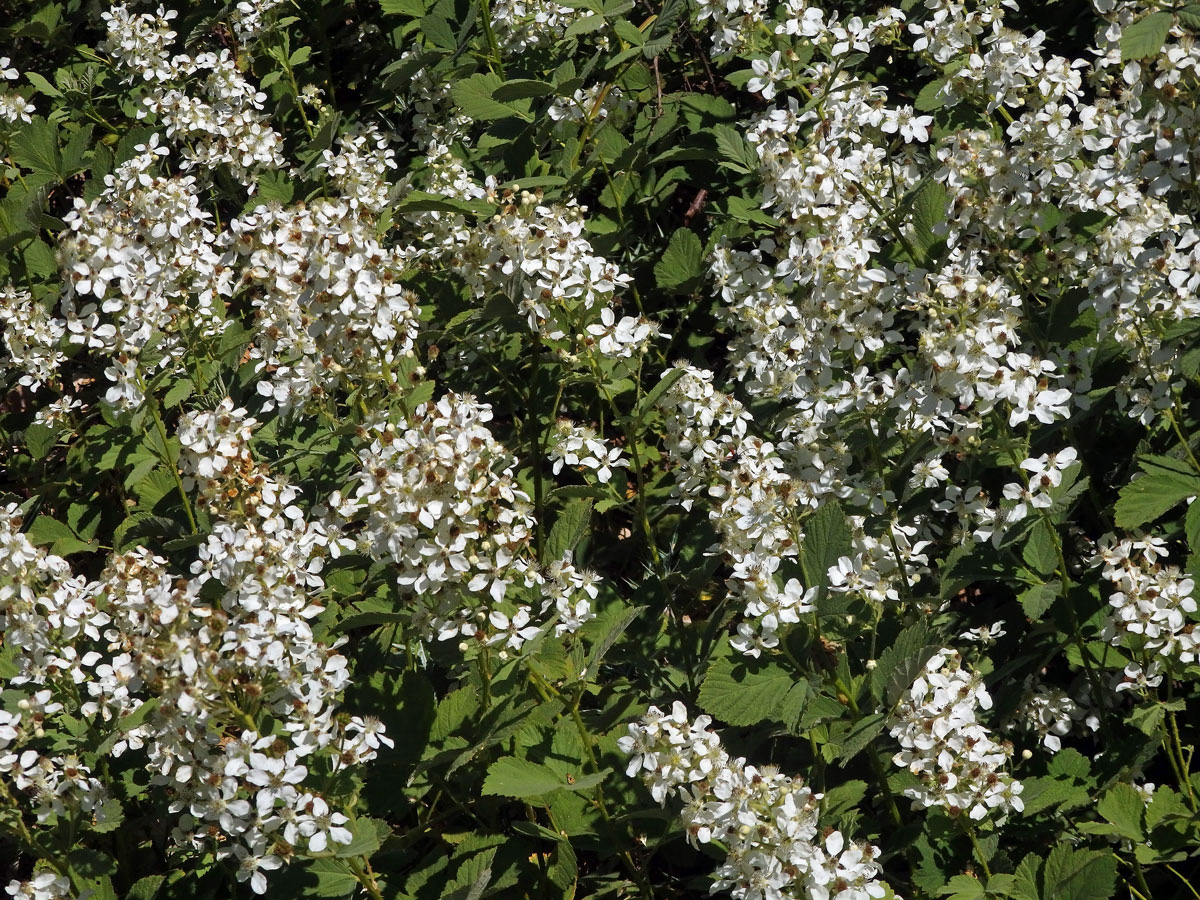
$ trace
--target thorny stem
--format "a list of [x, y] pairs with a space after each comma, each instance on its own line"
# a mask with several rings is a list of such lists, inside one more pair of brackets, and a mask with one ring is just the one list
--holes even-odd
[[383, 900], [383, 896], [369, 863], [365, 856], [360, 858], [353, 858], [349, 860], [350, 867], [359, 882], [372, 900]]
[[[564, 703], [568, 707], [593, 773], [599, 774], [601, 770], [594, 749], [595, 739], [582, 719], [579, 707], [583, 691], [578, 691], [572, 701], [568, 703], [562, 693], [534, 671], [530, 669], [529, 673], [532, 683], [545, 700], [552, 696]], [[653, 900], [654, 895], [652, 886], [634, 862], [628, 850], [620, 850], [620, 857], [628, 872], [643, 894], [649, 900]], [[612, 841], [617, 844], [617, 832], [604, 799], [602, 787], [597, 785], [592, 795], [595, 806], [601, 817]]]
[[987, 860], [978, 841], [973, 824], [967, 824], [964, 825], [964, 830], [969, 838], [973, 848], [975, 855], [982, 867], [987, 878], [990, 880], [991, 874]]
[[148, 389], [143, 378], [139, 373], [138, 378], [141, 389], [147, 400], [147, 404], [150, 410], [162, 442], [164, 455], [163, 462], [168, 465], [176, 485], [192, 535], [199, 533], [198, 527], [189, 496], [183, 484], [178, 468], [178, 460], [171, 458], [169, 439], [165, 424], [161, 416], [157, 400]]

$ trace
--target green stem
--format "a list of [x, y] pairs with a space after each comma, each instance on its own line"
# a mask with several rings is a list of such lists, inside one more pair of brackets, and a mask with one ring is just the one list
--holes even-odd
[[492, 25], [492, 18], [489, 0], [480, 0], [480, 13], [483, 30], [489, 49], [489, 64], [496, 75], [503, 79], [505, 78], [503, 63], [498, 43]]
[[983, 868], [985, 874], [990, 881], [991, 878], [991, 872], [986, 858], [976, 836], [973, 824], [966, 824], [964, 829], [971, 842], [975, 855]]
[[152, 415], [162, 442], [164, 456], [163, 461], [171, 470], [185, 513], [192, 534], [198, 534], [199, 530], [190, 500], [179, 473], [177, 459], [171, 459], [169, 439], [165, 424], [160, 413], [157, 400], [147, 388], [144, 379], [139, 375], [139, 381]]

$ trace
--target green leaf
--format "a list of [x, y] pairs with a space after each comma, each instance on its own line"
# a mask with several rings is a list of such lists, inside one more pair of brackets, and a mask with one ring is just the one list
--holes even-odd
[[1009, 896], [1014, 900], [1042, 900], [1039, 885], [1042, 861], [1036, 854], [1030, 853], [1024, 857], [1014, 873], [1014, 880]]
[[1030, 586], [1019, 594], [1018, 599], [1026, 615], [1031, 621], [1038, 622], [1061, 594], [1061, 584], [1057, 579], [1049, 582]]
[[574, 549], [585, 534], [591, 515], [592, 501], [588, 499], [579, 499], [568, 503], [556, 519], [551, 529], [544, 548], [544, 558], [546, 562], [562, 559], [566, 554]]
[[25, 429], [25, 445], [31, 456], [36, 460], [44, 459], [56, 443], [58, 431], [50, 426], [35, 422]]
[[517, 79], [504, 82], [492, 92], [492, 98], [502, 102], [546, 96], [555, 92], [554, 86], [546, 82], [532, 79]]
[[800, 562], [807, 587], [828, 585], [828, 569], [837, 565], [840, 558], [852, 553], [852, 532], [844, 514], [836, 502], [828, 500], [805, 522], [805, 534], [800, 553]]
[[50, 551], [56, 555], [65, 556], [81, 552], [91, 552], [98, 548], [94, 542], [86, 542], [79, 539], [69, 526], [47, 515], [42, 514], [34, 521], [27, 533], [29, 540], [36, 545], [50, 545]]
[[184, 378], [180, 378], [174, 382], [162, 400], [162, 406], [166, 409], [172, 409], [180, 404], [190, 396], [194, 387], [190, 379]]
[[857, 806], [867, 794], [867, 784], [860, 780], [852, 780], [840, 784], [826, 791], [821, 801], [821, 810], [823, 819], [834, 820]]
[[868, 746], [884, 729], [887, 719], [886, 714], [872, 713], [858, 720], [853, 726], [841, 742], [838, 760], [842, 762], [847, 762]]
[[948, 100], [939, 94], [947, 79], [942, 78], [925, 85], [918, 93], [913, 104], [915, 109], [922, 112], [930, 112], [942, 108]]
[[703, 247], [698, 237], [690, 229], [680, 228], [674, 232], [662, 257], [654, 268], [657, 286], [666, 290], [674, 290], [689, 284], [698, 279], [702, 272], [702, 263]]
[[1123, 62], [1158, 55], [1163, 48], [1174, 20], [1170, 12], [1158, 11], [1149, 14], [1125, 28], [1120, 39], [1121, 58]]
[[927, 663], [941, 647], [942, 643], [936, 632], [923, 622], [918, 622], [902, 630], [894, 642], [879, 656], [874, 670], [871, 674], [871, 688], [873, 696], [878, 700], [885, 700], [889, 706], [895, 706], [902, 694], [910, 688]]
[[662, 397], [682, 379], [687, 372], [685, 368], [676, 368], [668, 371], [641, 400], [635, 413], [635, 419], [640, 422], [650, 410], [654, 408]]
[[1116, 869], [1116, 859], [1111, 852], [1076, 850], [1063, 843], [1057, 845], [1050, 853], [1044, 866], [1042, 895], [1053, 900], [1107, 900], [1112, 894], [1115, 887]]
[[979, 900], [985, 896], [986, 892], [983, 883], [973, 875], [959, 875], [952, 878], [947, 885], [939, 891], [939, 896], [945, 896], [953, 900]]
[[751, 174], [757, 171], [760, 161], [757, 152], [746, 140], [742, 131], [725, 124], [715, 124], [711, 130], [715, 138], [717, 147], [723, 166], [742, 174]]
[[347, 858], [369, 856], [379, 849], [382, 843], [392, 832], [387, 822], [381, 819], [363, 817], [356, 820], [350, 824], [353, 837], [351, 843], [337, 846], [335, 855], [339, 858]]
[[1145, 805], [1142, 795], [1131, 785], [1126, 783], [1118, 783], [1108, 790], [1098, 803], [1096, 809], [1101, 816], [1114, 826], [1120, 835], [1134, 841], [1144, 841], [1145, 837], [1142, 821]]
[[1180, 794], [1168, 786], [1161, 785], [1156, 788], [1150, 802], [1146, 807], [1145, 813], [1147, 830], [1152, 831], [1167, 820], [1186, 820], [1190, 818], [1190, 811], [1184, 803]]
[[632, 623], [647, 607], [641, 606], [624, 609], [606, 631], [602, 638], [594, 643], [586, 665], [584, 678], [590, 681], [598, 675], [601, 662], [608, 651]]
[[143, 702], [138, 708], [122, 717], [116, 722], [116, 729], [118, 733], [125, 733], [143, 724], [152, 712], [160, 706], [160, 699], [156, 697]]
[[1038, 520], [1029, 531], [1026, 541], [1022, 549], [1022, 557], [1035, 571], [1044, 576], [1054, 573], [1058, 566], [1058, 556], [1055, 548], [1054, 537], [1049, 527], [1044, 520]]
[[1200, 553], [1200, 502], [1193, 502], [1188, 508], [1185, 518], [1185, 533], [1190, 551], [1194, 554]]
[[1189, 497], [1200, 495], [1200, 477], [1184, 462], [1165, 456], [1149, 455], [1139, 458], [1138, 463], [1145, 474], [1125, 486], [1120, 492], [1115, 509], [1115, 521], [1118, 527], [1126, 529], [1136, 528], [1154, 520], [1176, 505]]
[[57, 139], [57, 128], [40, 116], [34, 116], [30, 124], [21, 129], [11, 141], [12, 159], [19, 165], [37, 172], [53, 176], [61, 181], [62, 173], [62, 162]]
[[740, 726], [749, 725], [777, 717], [784, 699], [794, 680], [792, 675], [773, 663], [734, 662], [720, 657], [708, 670], [699, 693], [699, 705], [704, 711], [730, 725]]
[[277, 170], [270, 170], [259, 173], [256, 179], [256, 196], [250, 199], [254, 204], [276, 202], [285, 206], [292, 202], [294, 195], [294, 185], [288, 178], [285, 172]]
[[1200, 30], [1200, 5], [1191, 5], [1177, 11], [1178, 16], [1181, 24], [1190, 30], [1195, 31]]
[[316, 878], [316, 885], [309, 884], [305, 885], [305, 896], [325, 898], [336, 898], [347, 897], [359, 887], [359, 882], [356, 876], [351, 872], [347, 863], [335, 858], [322, 858], [313, 860], [304, 868], [305, 873]]
[[931, 180], [924, 184], [914, 197], [912, 203], [912, 227], [911, 242], [918, 252], [919, 262], [928, 259], [930, 251], [944, 239], [934, 233], [934, 228], [945, 221], [948, 196], [945, 187], [939, 183]]
[[154, 900], [160, 888], [166, 879], [164, 875], [152, 875], [141, 878], [133, 884], [125, 896], [125, 900]]
[[514, 757], [503, 757], [489, 767], [482, 789], [483, 794], [521, 798], [546, 794], [568, 786], [564, 777], [542, 765]]
[[521, 117], [530, 122], [531, 118], [526, 111], [493, 98], [493, 94], [501, 84], [499, 77], [489, 73], [480, 73], [454, 83], [451, 88], [451, 97], [463, 114], [478, 121], [489, 121], [513, 117]]
[[26, 78], [35, 88], [38, 92], [57, 98], [64, 98], [63, 93], [43, 76], [35, 72], [30, 71], [24, 73]]
[[380, 0], [381, 11], [385, 14], [410, 16], [418, 19], [426, 14], [426, 8], [422, 0]]

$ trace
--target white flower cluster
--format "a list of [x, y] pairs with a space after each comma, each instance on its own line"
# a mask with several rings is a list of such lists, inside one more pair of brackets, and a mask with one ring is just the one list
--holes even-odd
[[1020, 812], [1025, 807], [1020, 796], [1023, 785], [1004, 769], [1012, 754], [1011, 744], [995, 742], [989, 730], [977, 721], [977, 711], [990, 709], [993, 703], [979, 675], [967, 670], [958, 651], [943, 648], [931, 657], [922, 673], [904, 695], [889, 722], [891, 736], [898, 740], [902, 749], [894, 756], [895, 765], [908, 769], [922, 781], [919, 787], [907, 789], [905, 795], [914, 799], [914, 807], [944, 806], [951, 814], [967, 814], [971, 820], [980, 820], [995, 812], [1000, 822], [1012, 811]]
[[571, 97], [557, 97], [548, 108], [547, 113], [552, 120], [557, 121], [566, 120], [570, 122], [578, 122], [584, 120], [598, 121], [606, 118], [624, 103], [621, 90], [617, 87], [596, 84], [588, 88], [577, 88]]
[[796, 556], [802, 536], [796, 510], [813, 502], [798, 489], [802, 483], [788, 475], [778, 451], [790, 449], [787, 444], [777, 447], [748, 432], [753, 418], [738, 400], [714, 389], [712, 372], [681, 366], [663, 375], [674, 382], [658, 402], [664, 416], [665, 444], [668, 455], [677, 466], [676, 489], [685, 508], [691, 509], [695, 492], [710, 497], [709, 517], [721, 538], [721, 548], [730, 558], [733, 568], [731, 587], [746, 601], [745, 614], [751, 620], [741, 623], [733, 645], [747, 655], [758, 656], [763, 649], [778, 646], [777, 628], [799, 621], [799, 616], [812, 610], [815, 590], [807, 590], [794, 578], [783, 584], [775, 574], [783, 559]]
[[364, 212], [375, 201], [371, 177], [358, 170], [354, 184], [367, 190], [354, 199], [324, 199], [293, 207], [261, 206], [229, 225], [233, 251], [244, 266], [238, 287], [249, 294], [258, 321], [256, 339], [250, 355], [269, 376], [257, 382], [257, 391], [268, 400], [265, 408], [298, 409], [319, 401], [340, 387], [367, 387], [379, 394], [400, 389], [398, 370], [405, 356], [411, 356], [419, 311], [416, 295], [401, 282], [407, 258], [403, 250], [381, 246], [373, 218]]
[[59, 366], [67, 359], [60, 349], [66, 332], [63, 322], [50, 314], [42, 304], [34, 301], [28, 291], [19, 290], [11, 286], [2, 286], [0, 290], [0, 319], [4, 324], [2, 339], [9, 358], [0, 358], [0, 374], [10, 368], [22, 371], [18, 381], [35, 393], [39, 386], [50, 384], [56, 381]]
[[[157, 368], [168, 368], [183, 352], [187, 338], [212, 338], [225, 329], [223, 301], [232, 292], [233, 274], [223, 263], [217, 236], [210, 228], [212, 216], [201, 208], [196, 179], [190, 176], [168, 178], [152, 174], [155, 166], [168, 151], [154, 134], [133, 157], [105, 178], [105, 189], [91, 204], [78, 197], [64, 220], [70, 229], [60, 242], [59, 261], [66, 282], [62, 306], [68, 340], [114, 357], [106, 375], [114, 383], [105, 400], [120, 408], [133, 408], [142, 402], [145, 378]], [[138, 359], [154, 338], [156, 361], [151, 365]]]
[[614, 264], [594, 253], [590, 243], [583, 235], [585, 209], [576, 204], [545, 206], [532, 192], [524, 191], [517, 197], [508, 199], [497, 214], [471, 235], [470, 244], [458, 249], [458, 270], [479, 297], [498, 286], [510, 296], [527, 319], [530, 328], [549, 340], [559, 340], [583, 330], [631, 279]]
[[515, 650], [539, 631], [545, 614], [554, 609], [557, 634], [573, 632], [593, 617], [591, 602], [599, 594], [595, 575], [577, 570], [569, 558], [535, 563], [530, 550], [534, 520], [529, 496], [516, 485], [515, 460], [494, 438], [486, 424], [492, 417], [491, 408], [466, 395], [447, 394], [435, 403], [421, 404], [403, 426], [382, 422], [369, 427], [371, 441], [359, 454], [361, 465], [352, 495], [334, 494], [328, 502], [348, 530], [356, 530], [358, 546], [373, 558], [393, 565], [399, 585], [413, 597], [413, 625], [425, 641], [467, 637], [484, 644], [501, 643]]
[[586, 8], [560, 3], [555, 0], [498, 0], [491, 7], [491, 26], [503, 51], [512, 54], [520, 54], [562, 36], [570, 25], [586, 14]]
[[[22, 121], [26, 123], [32, 123], [32, 114], [36, 111], [33, 104], [18, 94], [0, 91], [0, 121], [12, 123]], [[9, 57], [0, 57], [0, 79], [7, 80], [17, 80], [20, 76], [19, 70], [10, 65], [11, 61]]]
[[618, 446], [608, 447], [592, 427], [577, 424], [561, 417], [549, 435], [547, 451], [548, 458], [553, 462], [552, 470], [557, 476], [566, 465], [581, 471], [591, 471], [600, 483], [610, 482], [614, 468], [627, 468], [630, 461], [622, 457], [622, 449]]
[[1164, 541], [1151, 537], [1118, 537], [1108, 534], [1101, 539], [1095, 560], [1102, 565], [1101, 574], [1115, 589], [1109, 598], [1109, 612], [1102, 629], [1102, 637], [1113, 644], [1141, 653], [1144, 661], [1126, 669], [1125, 687], [1158, 685], [1164, 672], [1175, 660], [1191, 664], [1200, 654], [1200, 635], [1196, 631], [1197, 623], [1188, 617], [1198, 609], [1193, 595], [1194, 581], [1177, 567], [1160, 562], [1168, 556]]
[[973, 511], [977, 526], [973, 533], [974, 540], [982, 542], [990, 539], [996, 546], [1011, 527], [1039, 510], [1048, 509], [1054, 502], [1053, 491], [1062, 484], [1064, 473], [1076, 462], [1078, 454], [1074, 448], [1068, 447], [1057, 452], [1024, 459], [1018, 466], [1028, 483], [1008, 482], [1003, 489], [1003, 497], [1008, 503], [1001, 509], [985, 509], [977, 505]]
[[11, 880], [6, 887], [6, 893], [15, 900], [69, 900], [73, 895], [69, 879], [63, 876], [56, 875], [52, 872], [43, 872], [26, 881]]
[[1084, 720], [1095, 730], [1100, 722], [1093, 716], [1088, 716], [1084, 709], [1064, 689], [1041, 683], [1027, 686], [1027, 692], [1016, 712], [1017, 722], [1038, 735], [1044, 747], [1052, 753], [1057, 753], [1062, 747], [1061, 738], [1069, 735], [1075, 723]]
[[274, 480], [250, 455], [248, 444], [255, 422], [226, 398], [215, 411], [192, 412], [180, 422], [181, 469], [206, 502], [214, 522], [188, 577], [171, 572], [166, 561], [141, 548], [112, 556], [97, 581], [73, 575], [67, 562], [33, 546], [20, 531], [21, 519], [15, 505], [0, 511], [0, 626], [18, 652], [13, 687], [30, 685], [34, 692], [0, 723], [0, 774], [34, 798], [39, 820], [73, 805], [88, 814], [103, 815], [104, 788], [74, 757], [48, 757], [36, 748], [47, 719], [64, 710], [51, 691], [82, 692], [85, 702], [74, 712], [90, 721], [112, 723], [139, 711], [141, 723], [113, 735], [111, 754], [142, 753], [153, 783], [169, 788], [177, 820], [170, 833], [175, 843], [211, 848], [212, 836], [221, 835], [217, 854], [238, 861], [237, 877], [261, 894], [267, 890], [266, 872], [281, 867], [301, 844], [316, 853], [352, 841], [346, 818], [306, 784], [312, 767], [335, 771], [369, 761], [388, 740], [380, 723], [336, 711], [350, 679], [347, 659], [315, 638], [309, 623], [321, 610], [312, 600], [324, 585], [320, 574], [327, 556], [340, 550], [339, 539], [295, 505], [299, 492]]
[[676, 700], [669, 714], [653, 707], [618, 740], [618, 748], [629, 757], [628, 776], [640, 775], [660, 805], [673, 798], [683, 801], [681, 816], [690, 843], [720, 842], [729, 855], [716, 873], [712, 891], [728, 891], [735, 900], [800, 900], [876, 900], [887, 895], [887, 889], [878, 879], [877, 849], [865, 842], [849, 842], [840, 831], [817, 828], [821, 795], [813, 793], [800, 778], [786, 776], [772, 767], [757, 768], [727, 754], [705, 715], [690, 721], [685, 706]]
[[[226, 48], [218, 52], [170, 55], [170, 48], [176, 37], [169, 24], [178, 14], [159, 7], [156, 13], [132, 13], [125, 4], [117, 4], [101, 15], [107, 26], [107, 36], [102, 46], [124, 72], [125, 83], [145, 82], [152, 86], [139, 116], [157, 115], [167, 135], [180, 143], [183, 168], [207, 171], [224, 164], [245, 184], [252, 185], [258, 170], [283, 168], [282, 137], [271, 128], [262, 110], [268, 98], [244, 77], [233, 54]], [[259, 27], [254, 9], [239, 9], [235, 27], [256, 31]], [[200, 97], [169, 84], [204, 74]]]

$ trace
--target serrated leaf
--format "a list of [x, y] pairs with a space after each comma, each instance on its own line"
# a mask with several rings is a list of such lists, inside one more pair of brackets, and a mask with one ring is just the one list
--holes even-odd
[[718, 124], [711, 128], [723, 166], [743, 174], [751, 174], [757, 170], [760, 162], [757, 152], [747, 142], [743, 133], [730, 125]]
[[843, 512], [835, 501], [827, 500], [805, 523], [805, 532], [800, 554], [800, 562], [806, 585], [823, 587], [828, 585], [828, 570], [837, 565], [840, 558], [852, 553], [852, 532]]
[[24, 73], [27, 80], [40, 92], [56, 98], [63, 98], [63, 93], [43, 76], [35, 72], [29, 71]]
[[912, 203], [912, 227], [911, 242], [918, 253], [920, 262], [928, 258], [930, 250], [942, 240], [933, 230], [946, 219], [947, 192], [944, 186], [935, 181], [929, 181], [917, 191]]
[[56, 443], [58, 430], [40, 423], [32, 423], [25, 431], [25, 445], [31, 456], [37, 460], [45, 458]]
[[451, 97], [463, 114], [477, 121], [490, 121], [514, 117], [519, 117], [530, 120], [527, 113], [513, 105], [496, 100], [493, 95], [496, 90], [501, 84], [499, 77], [489, 73], [480, 73], [452, 84]]
[[1121, 35], [1120, 44], [1122, 62], [1150, 57], [1159, 54], [1163, 48], [1174, 20], [1171, 12], [1159, 11], [1149, 14], [1126, 27]]
[[190, 396], [194, 387], [190, 379], [184, 378], [180, 378], [174, 382], [164, 397], [162, 403], [163, 407], [167, 409], [172, 409], [180, 404]]
[[668, 290], [680, 288], [698, 279], [702, 272], [702, 261], [703, 247], [698, 237], [690, 229], [680, 228], [674, 232], [662, 257], [653, 269], [658, 287]]
[[1142, 795], [1131, 785], [1126, 783], [1118, 783], [1108, 790], [1097, 804], [1096, 811], [1106, 820], [1113, 825], [1121, 836], [1136, 841], [1143, 841], [1145, 837], [1142, 821], [1145, 805]]
[[936, 632], [923, 622], [919, 622], [902, 630], [894, 642], [878, 658], [875, 669], [871, 674], [871, 688], [873, 696], [878, 700], [885, 701], [889, 707], [894, 706], [922, 672], [926, 664], [941, 647], [942, 643]]
[[986, 895], [984, 884], [977, 877], [969, 875], [959, 875], [954, 877], [939, 891], [939, 895], [947, 897], [951, 900], [979, 900]]
[[722, 657], [713, 663], [705, 677], [699, 693], [699, 705], [704, 711], [730, 725], [741, 726], [754, 724], [777, 716], [784, 698], [794, 681], [792, 675], [773, 663], [733, 662]]
[[34, 116], [31, 123], [24, 126], [11, 140], [11, 153], [13, 161], [26, 168], [61, 179], [62, 175], [61, 157], [57, 140], [57, 128], [39, 116]]
[[1168, 786], [1160, 785], [1155, 790], [1145, 811], [1146, 828], [1152, 831], [1164, 822], [1172, 819], [1185, 820], [1190, 818], [1190, 811], [1182, 799], [1180, 794]]
[[504, 796], [518, 798], [543, 795], [568, 786], [564, 777], [542, 765], [514, 757], [503, 757], [489, 767], [482, 789], [482, 794]]
[[381, 11], [385, 14], [392, 14], [405, 15], [416, 18], [424, 16], [426, 12], [426, 8], [422, 0], [380, 0]]
[[840, 752], [837, 758], [840, 762], [847, 762], [868, 746], [883, 730], [887, 720], [887, 716], [880, 713], [872, 713], [858, 720], [840, 742]]
[[832, 820], [857, 806], [866, 795], [867, 784], [859, 779], [841, 783], [826, 791], [821, 801], [821, 807], [822, 817]]
[[140, 879], [133, 884], [125, 896], [125, 900], [154, 900], [160, 888], [166, 879], [164, 875], [150, 875]]
[[1058, 566], [1058, 558], [1054, 542], [1054, 537], [1045, 521], [1039, 519], [1029, 531], [1022, 549], [1022, 558], [1038, 573], [1044, 576], [1055, 572]]
[[1058, 844], [1050, 853], [1044, 865], [1042, 896], [1056, 900], [1106, 900], [1111, 896], [1115, 886], [1116, 868], [1116, 859], [1111, 852], [1076, 850], [1065, 844]]
[[27, 533], [28, 540], [37, 545], [49, 545], [52, 553], [62, 556], [66, 556], [81, 552], [89, 552], [97, 549], [97, 545], [82, 540], [65, 524], [47, 515], [42, 514], [35, 519]]
[[495, 100], [503, 102], [546, 96], [555, 92], [554, 86], [544, 81], [532, 79], [517, 79], [507, 81], [503, 83], [493, 91], [492, 96]]
[[588, 499], [578, 499], [567, 504], [554, 522], [546, 541], [544, 555], [546, 561], [560, 560], [569, 552], [574, 550], [586, 531], [591, 515], [592, 501]]
[[1176, 12], [1182, 25], [1193, 31], [1200, 30], [1200, 5], [1192, 5], [1182, 8]]
[[259, 173], [256, 179], [256, 195], [250, 201], [255, 203], [262, 202], [266, 203], [275, 202], [285, 206], [291, 202], [294, 196], [294, 186], [285, 173], [278, 170], [270, 170]]
[[648, 412], [658, 404], [659, 400], [687, 374], [687, 370], [683, 368], [676, 368], [668, 371], [642, 399], [635, 414], [635, 419], [641, 421]]
[[334, 898], [347, 897], [359, 887], [359, 880], [350, 870], [348, 864], [340, 860], [332, 858], [313, 859], [304, 869], [305, 873], [316, 878], [316, 884], [305, 884], [305, 896], [325, 898]]
[[585, 668], [585, 680], [592, 680], [598, 675], [600, 665], [608, 651], [638, 616], [646, 607], [640, 606], [625, 609], [609, 627], [601, 639], [594, 643]]
[[1118, 527], [1128, 529], [1136, 528], [1154, 520], [1187, 498], [1200, 495], [1200, 477], [1184, 462], [1166, 456], [1149, 455], [1139, 458], [1138, 463], [1144, 474], [1124, 487], [1120, 492], [1115, 509], [1115, 521]]
[[1039, 886], [1042, 861], [1036, 854], [1029, 853], [1024, 857], [1014, 873], [1014, 880], [1009, 893], [1012, 900], [1042, 900]]
[[940, 94], [946, 82], [946, 79], [938, 79], [922, 87], [918, 93], [913, 104], [915, 109], [922, 112], [930, 112], [942, 108], [946, 102], [946, 98]]
[[1065, 748], [1053, 756], [1048, 764], [1048, 772], [1056, 778], [1085, 780], [1089, 777], [1091, 768], [1089, 760], [1082, 754], [1073, 748]]
[[1027, 617], [1032, 621], [1038, 622], [1061, 594], [1061, 583], [1057, 580], [1049, 582], [1030, 586], [1019, 594], [1018, 599]]
[[118, 733], [125, 733], [143, 724], [146, 720], [160, 705], [160, 699], [156, 697], [145, 701], [136, 709], [117, 720], [116, 729]]
[[335, 856], [339, 858], [347, 858], [369, 856], [379, 849], [382, 843], [392, 831], [386, 820], [364, 817], [356, 820], [348, 826], [352, 830], [353, 840], [348, 844], [336, 846]]

